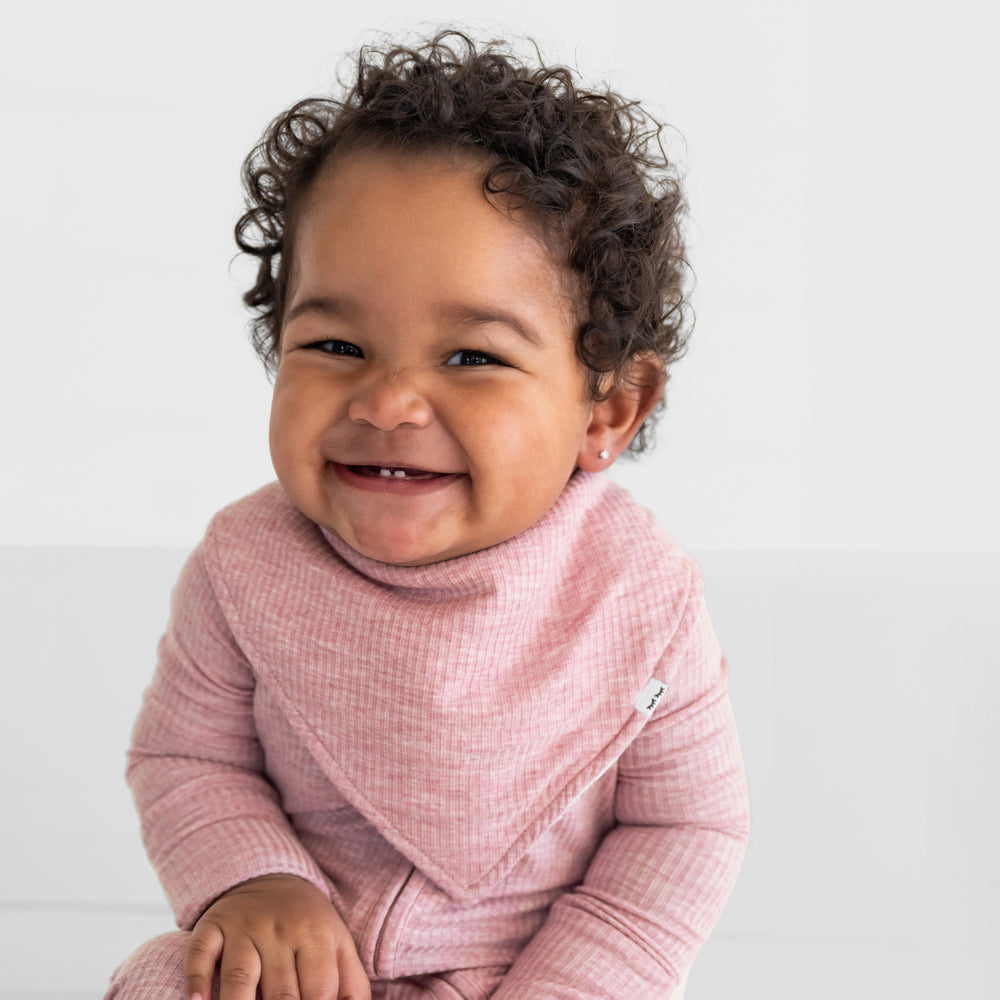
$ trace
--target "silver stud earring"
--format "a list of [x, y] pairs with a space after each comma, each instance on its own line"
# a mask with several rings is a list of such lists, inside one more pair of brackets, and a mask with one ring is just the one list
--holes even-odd
[[609, 452], [606, 450], [602, 450], [598, 453], [598, 457], [603, 460], [607, 459], [609, 456]]

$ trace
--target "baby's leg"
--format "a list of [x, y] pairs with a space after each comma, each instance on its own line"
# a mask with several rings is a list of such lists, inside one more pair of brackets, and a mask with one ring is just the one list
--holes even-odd
[[[372, 982], [372, 1000], [487, 1000], [501, 984], [506, 967], [490, 967], [458, 970], [454, 972], [406, 978], [390, 982], [376, 980]], [[688, 977], [684, 974], [669, 1000], [683, 1000], [684, 988]]]
[[[184, 965], [187, 945], [190, 938], [190, 932], [175, 931], [161, 935], [140, 946], [113, 975], [105, 1000], [182, 1000], [185, 994]], [[213, 995], [217, 993], [217, 987], [213, 991]]]
[[[181, 1000], [184, 996], [184, 963], [190, 933], [178, 931], [161, 935], [140, 946], [114, 974], [104, 1000]], [[461, 970], [440, 975], [419, 976], [390, 982], [376, 980], [372, 985], [372, 1000], [486, 1000], [501, 982], [505, 967]], [[218, 978], [213, 983], [213, 1000], [218, 998]]]
[[394, 981], [373, 980], [372, 985], [372, 1000], [487, 1000], [500, 984], [507, 967], [488, 967], [458, 970], [454, 972], [402, 978]]

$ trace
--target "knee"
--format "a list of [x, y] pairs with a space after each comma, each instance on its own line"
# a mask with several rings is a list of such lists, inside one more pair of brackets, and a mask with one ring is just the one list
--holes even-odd
[[184, 996], [184, 963], [190, 932], [175, 931], [161, 935], [148, 941], [137, 949], [113, 974], [105, 1000], [171, 1000]]

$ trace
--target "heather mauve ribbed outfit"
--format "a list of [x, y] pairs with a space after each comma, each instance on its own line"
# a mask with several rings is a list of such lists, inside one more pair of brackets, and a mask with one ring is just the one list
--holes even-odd
[[726, 668], [705, 610], [697, 568], [628, 494], [603, 475], [576, 473], [551, 511], [528, 531], [491, 549], [424, 567], [393, 567], [363, 557], [301, 515], [274, 483], [219, 513], [180, 576], [157, 670], [135, 729], [128, 768], [148, 851], [182, 929], [143, 945], [115, 975], [109, 998], [182, 998], [185, 934], [214, 899], [239, 882], [275, 871], [302, 876], [328, 894], [351, 931], [378, 1000], [624, 1000], [666, 1000], [716, 920], [734, 882], [746, 846], [748, 810], [744, 775], [726, 687]]

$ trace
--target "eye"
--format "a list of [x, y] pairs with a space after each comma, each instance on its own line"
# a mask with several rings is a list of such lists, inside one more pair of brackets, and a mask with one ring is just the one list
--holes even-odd
[[460, 350], [451, 355], [446, 362], [446, 366], [475, 366], [498, 365], [505, 365], [505, 362], [498, 359], [493, 356], [480, 351], [472, 350]]
[[306, 349], [313, 350], [335, 355], [350, 357], [363, 358], [364, 355], [360, 348], [349, 342], [338, 340], [324, 340], [305, 345]]

